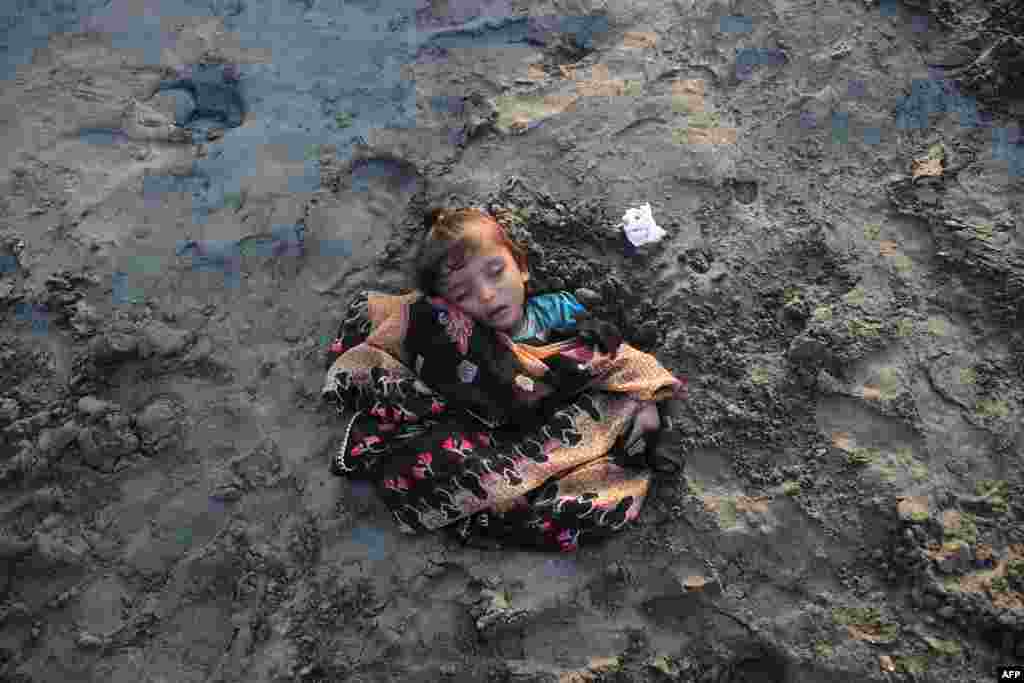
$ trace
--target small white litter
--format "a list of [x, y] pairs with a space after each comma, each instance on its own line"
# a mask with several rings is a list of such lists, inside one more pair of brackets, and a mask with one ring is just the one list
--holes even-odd
[[660, 241], [668, 233], [654, 222], [650, 204], [646, 203], [638, 207], [628, 209], [625, 213], [620, 224], [625, 232], [627, 238], [633, 246], [638, 247], [646, 244]]

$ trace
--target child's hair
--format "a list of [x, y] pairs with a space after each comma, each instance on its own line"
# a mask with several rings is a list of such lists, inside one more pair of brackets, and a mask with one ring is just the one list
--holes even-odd
[[413, 263], [412, 275], [415, 288], [426, 294], [435, 296], [440, 295], [439, 286], [443, 264], [449, 259], [460, 267], [471, 254], [477, 252], [482, 246], [475, 232], [467, 232], [467, 228], [477, 223], [490, 224], [494, 230], [493, 234], [497, 242], [508, 248], [522, 270], [526, 271], [528, 266], [527, 249], [509, 237], [503, 226], [490, 214], [478, 208], [432, 208], [425, 216], [423, 223], [426, 234]]

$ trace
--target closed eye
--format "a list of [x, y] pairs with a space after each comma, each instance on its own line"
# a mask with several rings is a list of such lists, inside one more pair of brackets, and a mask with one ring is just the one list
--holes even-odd
[[[504, 263], [498, 262], [494, 268], [490, 272], [490, 277], [494, 278], [498, 278], [504, 273], [505, 269]], [[457, 294], [449, 294], [449, 297], [452, 301], [459, 302], [463, 301], [468, 298], [468, 292], [461, 291]]]

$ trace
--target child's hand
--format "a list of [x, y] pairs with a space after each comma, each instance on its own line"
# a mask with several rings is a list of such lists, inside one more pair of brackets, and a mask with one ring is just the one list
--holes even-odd
[[615, 356], [623, 340], [621, 332], [615, 324], [595, 318], [590, 312], [581, 312], [574, 317], [577, 323], [577, 334], [584, 342], [590, 345], [595, 345], [604, 353]]
[[556, 411], [562, 409], [593, 380], [593, 376], [580, 364], [575, 359], [559, 354], [555, 354], [543, 360], [549, 369], [549, 373], [545, 377], [544, 381], [552, 387], [553, 391], [542, 399], [532, 408], [536, 413], [549, 417]]

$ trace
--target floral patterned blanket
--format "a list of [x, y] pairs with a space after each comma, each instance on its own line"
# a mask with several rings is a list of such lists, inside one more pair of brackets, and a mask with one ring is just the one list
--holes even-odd
[[581, 544], [610, 536], [637, 518], [648, 493], [652, 473], [610, 452], [644, 402], [686, 397], [686, 382], [671, 375], [655, 358], [624, 343], [613, 358], [573, 338], [542, 346], [513, 343], [507, 335], [477, 323], [452, 303], [416, 292], [399, 296], [362, 291], [350, 304], [331, 348], [323, 398], [334, 403], [345, 422], [344, 438], [331, 458], [334, 474], [372, 481], [403, 533], [417, 533], [445, 528], [465, 542], [572, 551]]

